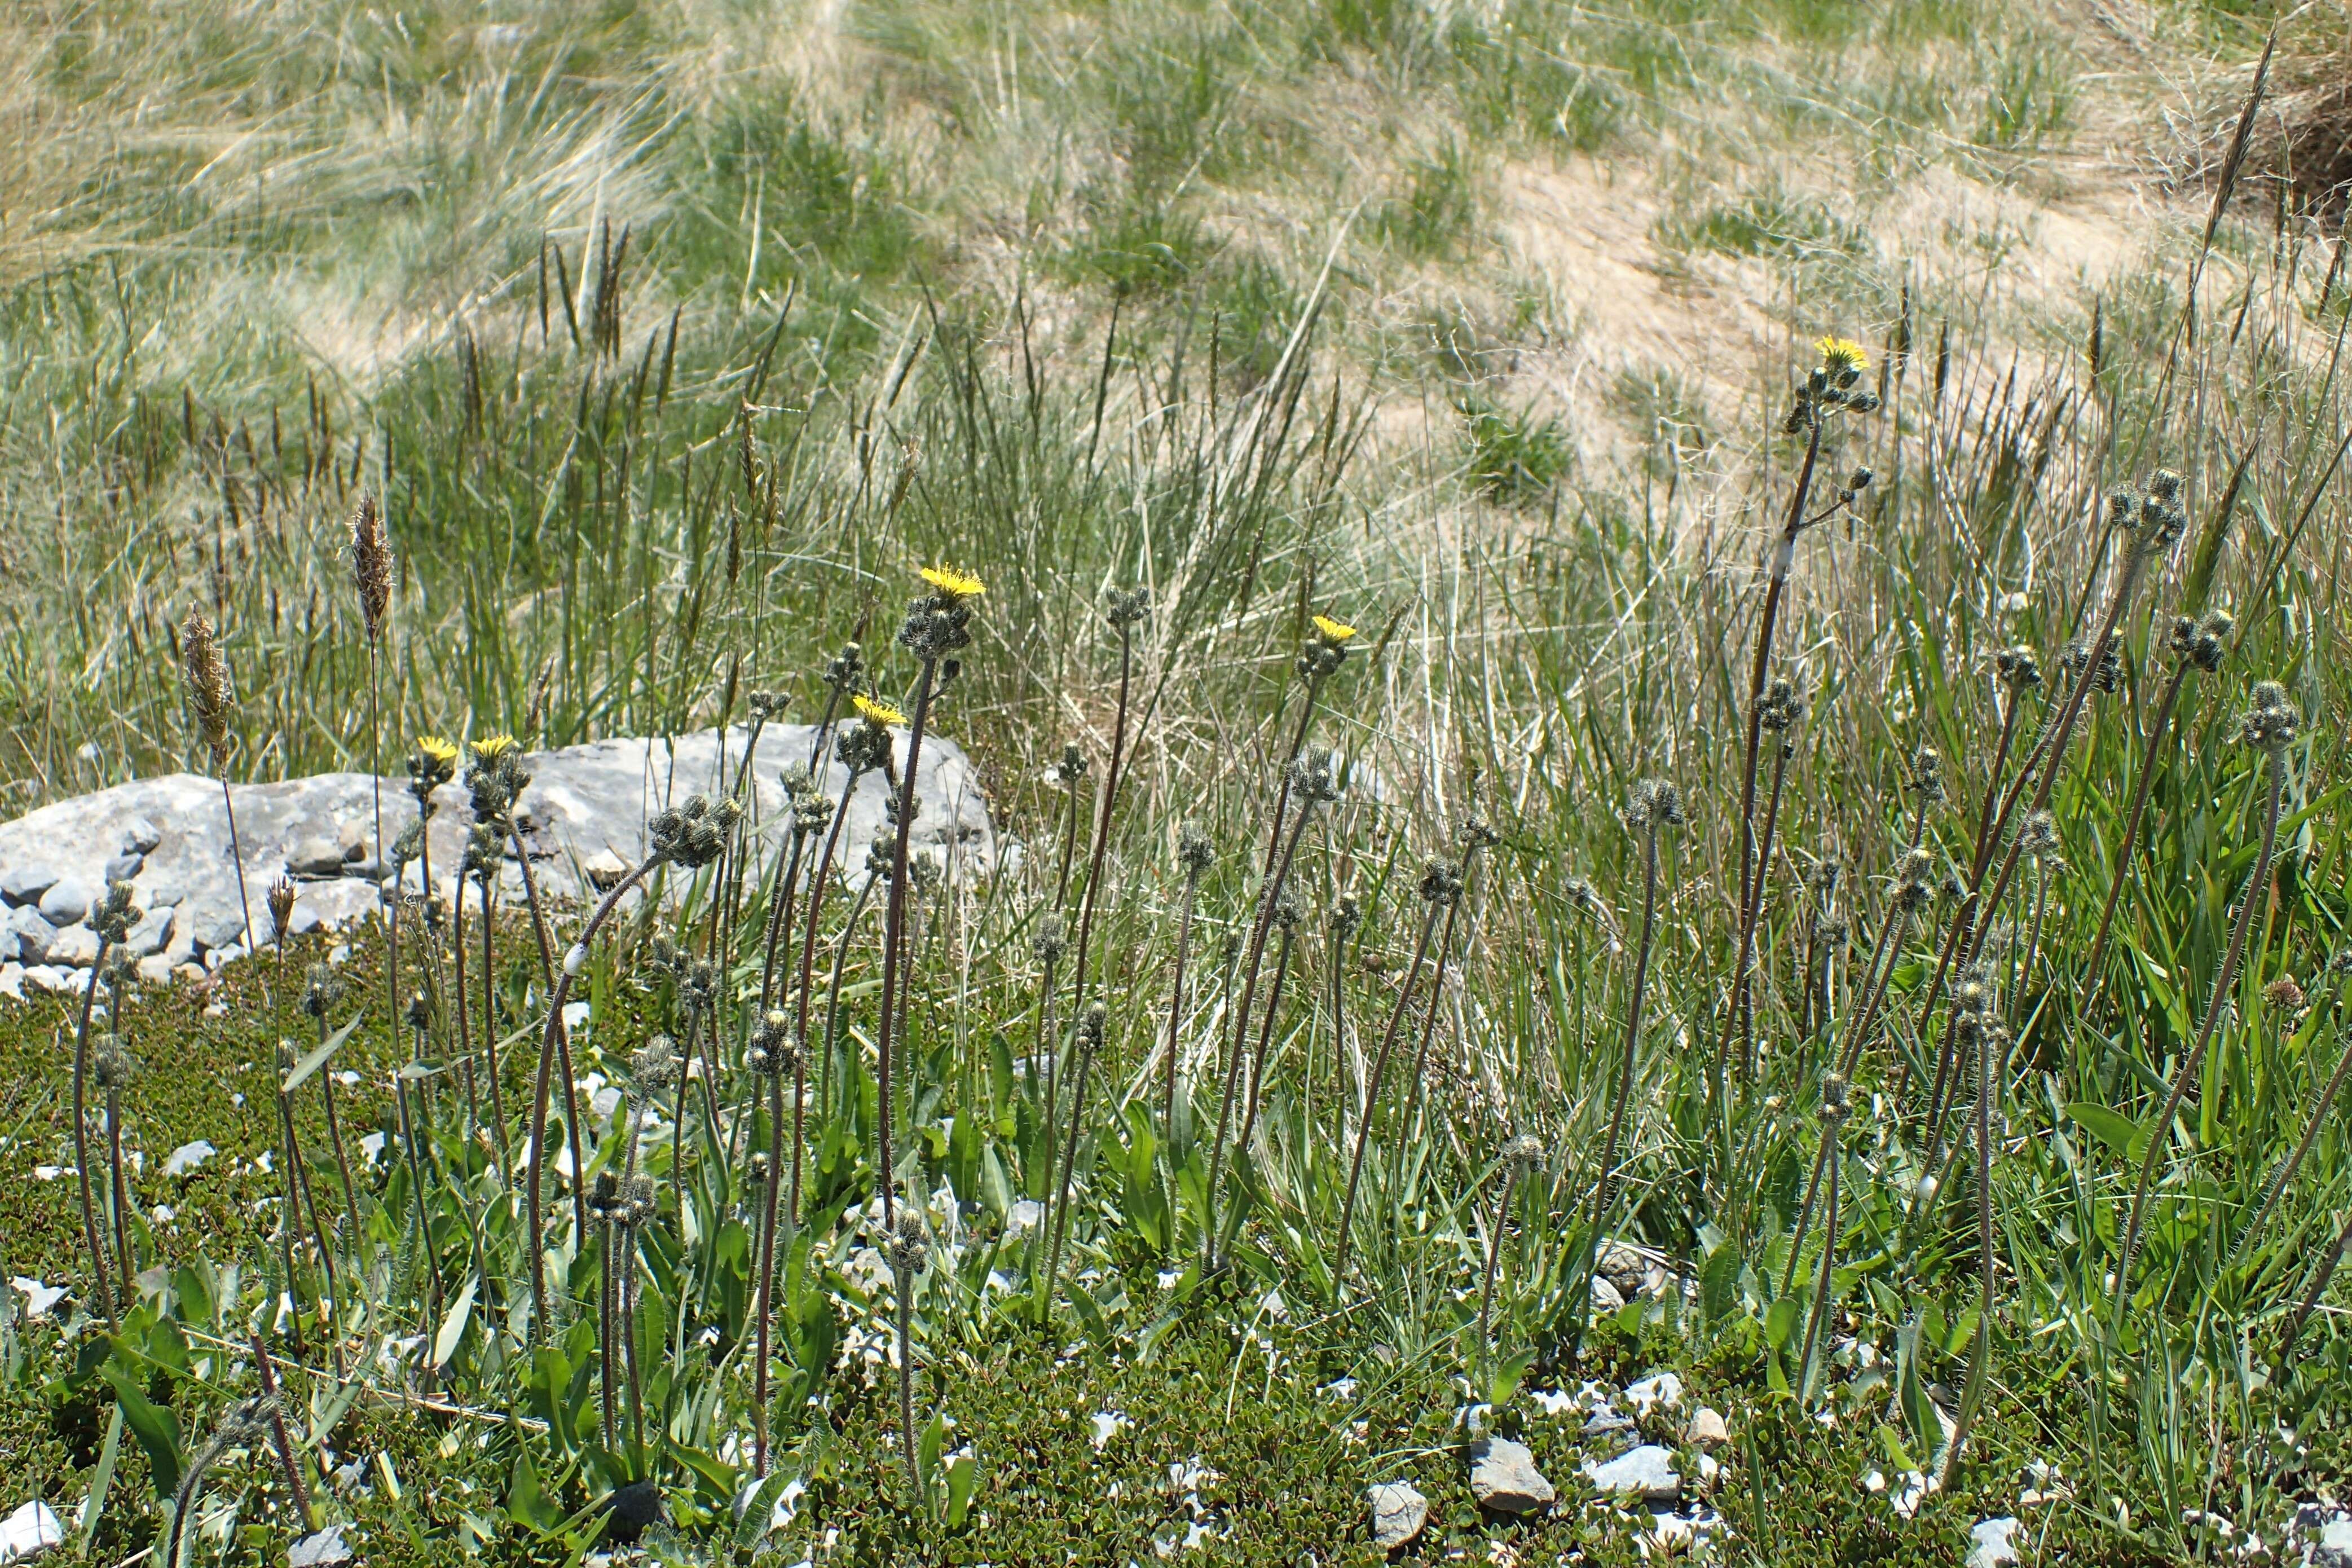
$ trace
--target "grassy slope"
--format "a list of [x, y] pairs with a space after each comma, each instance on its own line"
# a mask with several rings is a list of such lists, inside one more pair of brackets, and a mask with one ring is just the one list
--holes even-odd
[[[1359, 1518], [1358, 1487], [1406, 1465], [1462, 1529], [1465, 1500], [1441, 1447], [1481, 1232], [1459, 1208], [1503, 1129], [1538, 1127], [1559, 1152], [1545, 1212], [1572, 1224], [1604, 1111], [1623, 978], [1561, 878], [1593, 876], [1622, 920], [1628, 850], [1609, 820], [1641, 773], [1673, 772], [1701, 819], [1672, 859], [1639, 1227], [1679, 1246], [1704, 1215], [1683, 1212], [1676, 1162], [1698, 1143], [1674, 1032], [1713, 1028], [1728, 809], [1727, 714], [1747, 612], [1745, 525], [1788, 459], [1751, 431], [1780, 397], [1790, 337], [1855, 330], [1874, 352], [1910, 333], [1894, 413], [1839, 453], [1882, 474], [1859, 544], [1808, 547], [1799, 636], [1824, 715], [1795, 769], [1793, 839], [1883, 869], [1891, 760], [1921, 734], [1983, 764], [1982, 657], [2024, 637], [2049, 648], [2070, 629], [2097, 487], [2162, 457], [2216, 497], [2242, 443], [2266, 436], [2219, 595], [2250, 614], [2231, 684], [2200, 700], [2147, 897], [2127, 915], [2161, 979], [2209, 973], [2241, 871], [2248, 773], [2222, 743], [2244, 678], [2290, 674], [2316, 734], [2298, 871], [2244, 986], [2242, 1045], [2216, 1053], [2213, 1188], [2232, 1205], [2330, 1066], [2325, 999], [2308, 1028], [2268, 1029], [2259, 988], [2342, 940], [2333, 795], [2341, 627], [2312, 609], [2331, 593], [2341, 530], [2305, 535], [2283, 574], [2263, 569], [2312, 491], [2333, 411], [2303, 374], [2336, 322], [2309, 311], [2324, 256], [2227, 225], [2215, 322], [2252, 297], [2255, 331], [2215, 327], [2155, 413], [2195, 203], [2119, 212], [2098, 163], [2163, 102], [2149, 84], [2195, 58], [2200, 17], [2158, 12], [2130, 47], [2021, 8], [1538, 5], [1433, 28], [1417, 9], [1114, 6], [1067, 13], [909, 5], [824, 10], [804, 27], [720, 5], [547, 12], [62, 7], [1, 27], [56, 153], [0, 240], [5, 776], [23, 805], [175, 759], [169, 624], [192, 596], [227, 626], [260, 777], [346, 762], [362, 731], [364, 654], [352, 632], [338, 526], [353, 483], [388, 479], [403, 596], [391, 662], [398, 727], [521, 728], [552, 739], [708, 721], [740, 686], [803, 690], [829, 639], [879, 641], [910, 562], [945, 553], [986, 571], [992, 610], [953, 721], [971, 739], [1016, 831], [1049, 844], [1059, 821], [1036, 771], [1069, 732], [1107, 742], [1108, 674], [1087, 610], [1096, 584], [1146, 574], [1161, 588], [1163, 691], [1115, 862], [1121, 962], [1164, 973], [1171, 890], [1160, 868], [1175, 818], [1236, 847], [1261, 813], [1271, 709], [1309, 602], [1391, 631], [1335, 727], [1396, 785], [1315, 852], [1317, 890], [1382, 889], [1490, 791], [1511, 837], [1447, 1037], [1430, 1169], [1377, 1201], [1384, 1317], [1276, 1331], [1292, 1360], [1230, 1428], [1220, 1395], [1265, 1375], [1234, 1354], [1231, 1303], [1204, 1299], [1148, 1367], [1129, 1363], [1158, 1287], [1115, 1214], [1088, 1215], [1084, 1244], [1138, 1303], [1114, 1327], [1124, 1355], [1054, 1355], [1003, 1328], [959, 1352], [987, 1375], [942, 1382], [950, 1413], [982, 1435], [982, 1501], [1003, 1532], [1056, 1528], [1024, 1488], [1090, 1497], [1116, 1474], [1153, 1507], [1114, 1511], [1141, 1534], [1179, 1508], [1164, 1468], [1196, 1453], [1232, 1479], [1211, 1503], [1329, 1550]], [[1976, 1511], [2012, 1507], [2017, 1462], [2084, 1451], [2080, 1378], [2096, 1281], [2066, 1275], [2129, 1174], [2061, 1113], [2132, 1084], [2094, 1039], [2043, 1042], [2003, 1198], [2032, 1318], [2009, 1326], [2003, 1390], [1973, 1492], [1897, 1528], [1853, 1479], [1916, 1445], [1882, 1391], [1848, 1382], [1849, 1417], [1822, 1439], [1769, 1395], [1757, 1323], [1776, 1287], [1809, 1152], [1803, 1078], [1757, 1127], [1758, 1247], [1750, 1291], [1696, 1349], [1604, 1345], [1626, 1374], [1670, 1359], [1756, 1433], [1784, 1538], [1809, 1531], [1849, 1554], [1953, 1553]], [[2189, 1371], [2117, 1380], [2133, 1436], [2109, 1459], [2145, 1547], [2061, 1510], [2050, 1552], [2143, 1560], [2179, 1540], [2171, 1523], [2193, 1500], [2274, 1521], [2285, 1498], [2329, 1475], [2339, 1339], [2279, 1405], [2256, 1377], [2231, 1380], [2236, 1317], [2267, 1333], [2292, 1264], [2316, 1249], [2347, 1168], [2328, 1134], [2252, 1288], [2168, 1345]], [[1884, 1171], [1847, 1256], [1912, 1245], [1917, 1273], [1851, 1278], [1848, 1327], [1874, 1343], [1918, 1328], [1922, 1302], [1951, 1330], [1931, 1369], [1957, 1383], [1972, 1285], [1968, 1211], [1912, 1238], [1886, 1209], [1908, 1173], [1899, 1144], [1873, 1145]], [[492, 1517], [512, 1461], [502, 1447], [446, 1455], [420, 1422], [370, 1416], [352, 1447], [389, 1447], [441, 1552], [461, 1509]], [[224, 1151], [178, 1235], [253, 1239], [221, 1079], [155, 1075], [150, 1154], [209, 1136]], [[845, 1397], [831, 1438], [814, 1430], [823, 1523], [887, 1490], [887, 1391]], [[968, 1015], [1017, 1029], [1032, 987], [1026, 883], [961, 934], [982, 1002]], [[54, 1157], [57, 1016], [10, 1010], [12, 1172]], [[2103, 710], [2064, 815], [2077, 864], [2101, 866], [2126, 789], [2133, 712]], [[0, 1201], [11, 1271], [70, 1271], [69, 1186], [11, 1181]], [[1277, 1115], [1271, 1185], [1326, 1234], [1337, 1206], [1303, 1107]], [[152, 1037], [258, 1062], [277, 1027], [158, 1000]], [[18, 1384], [6, 1406], [10, 1451], [65, 1480], [73, 1418]], [[1375, 1005], [1409, 944], [1411, 913], [1375, 895], [1358, 1005]], [[2227, 1227], [2160, 1226], [2151, 1255], [2183, 1280], [2216, 1273]], [[1322, 1384], [1409, 1368], [1366, 1414], [1387, 1425], [1358, 1449]], [[2148, 1064], [2177, 1051], [2185, 1009], [2164, 987], [2137, 996]], [[1229, 942], [1248, 884], [1231, 847], [1207, 897], [1213, 941]], [[2081, 955], [2098, 884], [2061, 889], [2053, 953]], [[1141, 1424], [1097, 1461], [1069, 1413], [1118, 1405]], [[1268, 1277], [1297, 1300], [1316, 1249], [1267, 1241]], [[1557, 1322], [1556, 1252], [1507, 1335]], [[1270, 383], [1306, 302], [1323, 312], [1303, 370]], [[772, 511], [737, 482], [746, 396]], [[1556, 1480], [1574, 1465], [1556, 1425], [1517, 1404]], [[1278, 1060], [1311, 1062], [1320, 1005], [1294, 1009]], [[1149, 1016], [1121, 1016], [1113, 1055], [1130, 1070], [1150, 1047]], [[2070, 96], [2064, 62], [2114, 61], [2101, 91]], [[960, 1044], [938, 1079], [968, 1097], [982, 1053]], [[2310, 1458], [2270, 1449], [2266, 1417], [2296, 1422]], [[616, 275], [595, 259], [610, 221], [633, 238]], [[597, 345], [592, 295], [617, 300], [617, 341]], [[2102, 374], [2082, 363], [2099, 285]], [[1801, 910], [1768, 951], [1790, 970]]]

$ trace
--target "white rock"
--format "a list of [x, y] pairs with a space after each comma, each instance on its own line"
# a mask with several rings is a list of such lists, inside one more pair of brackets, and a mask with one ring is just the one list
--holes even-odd
[[343, 1527], [338, 1523], [294, 1542], [289, 1548], [289, 1568], [329, 1568], [352, 1561], [353, 1554], [343, 1540]]
[[44, 1502], [37, 1499], [24, 1504], [0, 1524], [0, 1563], [26, 1561], [65, 1542], [64, 1530], [58, 1515]]
[[2338, 1516], [2328, 1521], [2322, 1527], [2311, 1558], [2312, 1568], [2352, 1568], [2352, 1519]]
[[0, 994], [19, 1001], [24, 1000], [25, 970], [23, 964], [14, 962], [0, 963]]
[[16, 1277], [10, 1280], [10, 1287], [26, 1297], [25, 1314], [27, 1320], [36, 1320], [47, 1316], [67, 1293], [65, 1287], [53, 1287], [36, 1278]]
[[76, 924], [58, 931], [50, 944], [48, 955], [50, 966], [57, 967], [89, 968], [96, 961], [100, 947], [100, 938], [89, 926]]
[[1624, 1389], [1624, 1396], [1633, 1405], [1637, 1416], [1647, 1416], [1654, 1408], [1671, 1410], [1679, 1407], [1683, 1395], [1683, 1386], [1677, 1375], [1670, 1372], [1657, 1373], [1629, 1385]]
[[37, 905], [41, 898], [59, 879], [59, 872], [47, 861], [26, 860], [11, 866], [0, 874], [0, 899], [12, 905]]
[[61, 879], [42, 894], [38, 906], [40, 914], [53, 926], [63, 927], [79, 922], [87, 914], [99, 894], [90, 883], [79, 877], [68, 876]]
[[2017, 1519], [2005, 1517], [1982, 1521], [1972, 1526], [1970, 1545], [1963, 1568], [2000, 1568], [2020, 1562], [2020, 1555], [2011, 1538], [2020, 1527]]
[[1132, 1424], [1130, 1419], [1125, 1413], [1112, 1409], [1107, 1409], [1094, 1414], [1090, 1418], [1092, 1427], [1091, 1443], [1096, 1451], [1100, 1452], [1118, 1432]]
[[1674, 1469], [1672, 1454], [1663, 1447], [1644, 1444], [1606, 1462], [1587, 1460], [1582, 1470], [1599, 1491], [1638, 1496], [1648, 1501], [1671, 1502], [1679, 1497], [1683, 1481]]
[[1470, 1488], [1481, 1506], [1494, 1511], [1522, 1514], [1549, 1509], [1557, 1496], [1554, 1487], [1535, 1465], [1531, 1452], [1523, 1445], [1506, 1438], [1489, 1437], [1479, 1440], [1471, 1449]]
[[1722, 1415], [1709, 1407], [1700, 1407], [1693, 1415], [1685, 1430], [1685, 1441], [1696, 1446], [1716, 1446], [1727, 1443], [1730, 1436], [1726, 1420]]
[[1602, 1312], [1613, 1311], [1623, 1307], [1625, 1303], [1625, 1298], [1609, 1279], [1596, 1274], [1591, 1281], [1591, 1300], [1594, 1309]]
[[218, 1152], [207, 1140], [199, 1139], [184, 1144], [173, 1150], [163, 1164], [163, 1173], [167, 1176], [181, 1177], [194, 1170]]
[[1427, 1500], [1410, 1484], [1402, 1481], [1372, 1485], [1368, 1491], [1371, 1515], [1371, 1534], [1375, 1546], [1385, 1552], [1394, 1552], [1417, 1537], [1425, 1526], [1428, 1513]]

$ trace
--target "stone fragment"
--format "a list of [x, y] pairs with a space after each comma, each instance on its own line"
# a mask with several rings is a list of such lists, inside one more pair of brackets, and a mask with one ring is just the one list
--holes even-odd
[[175, 920], [175, 911], [171, 906], [147, 910], [126, 935], [122, 946], [134, 957], [142, 957], [155, 952], [164, 946]]
[[98, 896], [97, 891], [89, 883], [78, 877], [68, 876], [58, 879], [41, 895], [38, 906], [40, 913], [51, 925], [60, 927], [75, 924], [84, 919]]
[[367, 856], [368, 842], [366, 833], [356, 822], [343, 824], [337, 831], [336, 840], [342, 860], [347, 863], [362, 860]]
[[1371, 1532], [1374, 1544], [1384, 1552], [1395, 1552], [1414, 1540], [1425, 1527], [1429, 1508], [1423, 1496], [1409, 1483], [1400, 1481], [1373, 1485], [1368, 1491], [1371, 1518]]
[[1470, 1487], [1481, 1507], [1498, 1512], [1524, 1514], [1549, 1509], [1557, 1496], [1554, 1487], [1537, 1467], [1530, 1451], [1521, 1444], [1500, 1436], [1480, 1439], [1471, 1449]]
[[119, 855], [109, 860], [104, 869], [104, 879], [107, 882], [130, 881], [138, 876], [143, 866], [143, 856], [127, 853]]
[[13, 905], [37, 904], [44, 893], [59, 879], [59, 872], [51, 865], [44, 861], [26, 861], [0, 872], [0, 899]]
[[55, 935], [55, 929], [32, 907], [19, 906], [7, 910], [0, 918], [0, 960], [19, 959], [27, 965], [45, 963]]
[[1702, 1406], [1694, 1414], [1685, 1430], [1685, 1441], [1695, 1446], [1711, 1447], [1727, 1444], [1730, 1438], [1727, 1422], [1721, 1414], [1709, 1407]]
[[320, 878], [340, 876], [344, 863], [344, 856], [341, 847], [333, 840], [317, 836], [298, 841], [289, 851], [286, 858], [287, 868], [297, 877]]
[[1672, 1454], [1663, 1447], [1646, 1443], [1606, 1462], [1587, 1460], [1582, 1470], [1597, 1489], [1609, 1493], [1635, 1496], [1651, 1502], [1672, 1502], [1681, 1495], [1681, 1477], [1674, 1470]]
[[1970, 1546], [1963, 1568], [2004, 1568], [2020, 1561], [2020, 1555], [2011, 1537], [2020, 1527], [2019, 1521], [2012, 1517], [1982, 1520], [1972, 1527]]
[[1662, 1372], [1651, 1375], [1628, 1385], [1624, 1391], [1625, 1398], [1633, 1406], [1637, 1415], [1647, 1416], [1654, 1408], [1669, 1410], [1678, 1408], [1682, 1401], [1683, 1388], [1679, 1377], [1672, 1372]]
[[1614, 1284], [1605, 1277], [1596, 1274], [1591, 1281], [1591, 1300], [1593, 1308], [1598, 1311], [1605, 1313], [1623, 1308], [1626, 1299]]
[[25, 1503], [0, 1524], [0, 1563], [25, 1563], [65, 1542], [62, 1521], [47, 1503], [37, 1499]]
[[151, 819], [142, 816], [133, 818], [125, 826], [120, 842], [120, 851], [143, 856], [156, 849], [162, 839], [162, 829]]
[[71, 925], [57, 931], [49, 946], [48, 961], [51, 965], [87, 968], [95, 963], [100, 944], [97, 932], [86, 925]]

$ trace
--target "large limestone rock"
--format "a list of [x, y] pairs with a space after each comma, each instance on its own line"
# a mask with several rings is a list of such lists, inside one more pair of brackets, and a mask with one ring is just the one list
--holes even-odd
[[[375, 842], [374, 795], [369, 774], [344, 773], [231, 787], [254, 932], [247, 943], [220, 785], [187, 773], [131, 783], [40, 808], [0, 827], [0, 963], [44, 964], [61, 942], [70, 950], [89, 944], [68, 936], [87, 912], [68, 908], [126, 871], [149, 918], [138, 935], [146, 952], [161, 947], [176, 963], [273, 939], [265, 890], [282, 871], [297, 876], [296, 932], [341, 927], [379, 908], [385, 850]], [[644, 858], [651, 815], [694, 794], [732, 791], [749, 733], [739, 725], [721, 738], [712, 730], [670, 739], [614, 739], [534, 753], [517, 818], [541, 898], [562, 904], [593, 895], [598, 881]], [[974, 768], [953, 742], [927, 734], [919, 769], [914, 850], [957, 880], [988, 875], [1000, 849]], [[753, 832], [772, 847], [790, 821], [780, 774], [809, 762], [814, 726], [772, 724], [763, 728], [744, 797]], [[448, 899], [471, 818], [462, 778], [439, 790], [427, 841], [436, 891]], [[853, 796], [835, 864], [854, 880], [864, 879], [866, 845], [885, 827], [888, 784], [869, 773]], [[416, 816], [404, 776], [383, 780], [383, 837], [388, 845]], [[499, 884], [502, 902], [523, 896], [522, 867], [509, 843]], [[837, 798], [846, 772], [828, 757], [822, 783]], [[404, 876], [408, 892], [422, 890], [424, 866], [412, 862]]]

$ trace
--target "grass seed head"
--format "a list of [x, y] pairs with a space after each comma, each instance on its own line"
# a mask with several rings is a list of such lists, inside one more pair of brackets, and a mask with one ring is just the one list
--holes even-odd
[[290, 922], [298, 895], [297, 886], [290, 876], [281, 871], [273, 880], [267, 890], [266, 902], [272, 920], [274, 931], [281, 942], [290, 933]]
[[180, 629], [182, 665], [191, 713], [216, 768], [225, 765], [228, 753], [228, 726], [236, 706], [229, 668], [212, 625], [200, 612], [191, 609]]
[[391, 600], [392, 556], [379, 505], [373, 494], [362, 491], [352, 512], [350, 527], [350, 545], [354, 583], [361, 602], [366, 636], [372, 643], [380, 639]]

